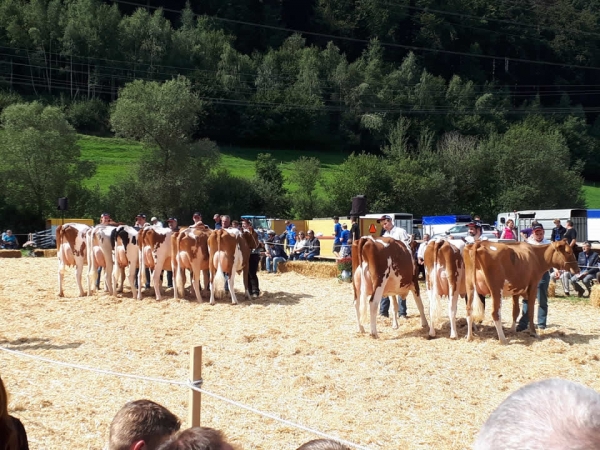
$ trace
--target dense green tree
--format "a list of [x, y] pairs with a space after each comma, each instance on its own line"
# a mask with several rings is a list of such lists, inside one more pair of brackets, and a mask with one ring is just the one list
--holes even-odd
[[292, 205], [294, 218], [310, 218], [317, 217], [320, 211], [321, 202], [316, 195], [316, 189], [321, 179], [321, 169], [319, 159], [312, 157], [303, 157], [296, 160], [292, 163], [292, 169], [289, 178], [292, 183], [298, 186], [298, 190], [292, 194]]

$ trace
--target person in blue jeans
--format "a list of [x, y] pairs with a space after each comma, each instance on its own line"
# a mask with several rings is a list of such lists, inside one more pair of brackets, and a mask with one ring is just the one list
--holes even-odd
[[297, 259], [301, 260], [312, 261], [315, 257], [320, 255], [320, 243], [319, 239], [315, 237], [313, 229], [307, 232], [307, 237], [305, 245], [303, 251]]
[[[546, 327], [548, 308], [548, 290], [550, 278], [550, 272], [546, 271], [543, 276], [538, 285], [538, 291], [537, 295], [538, 305], [538, 322], [537, 327], [540, 329], [545, 329]], [[544, 238], [544, 227], [540, 224], [532, 225], [532, 236], [526, 241], [532, 245], [539, 245], [548, 244], [551, 242]], [[527, 329], [529, 324], [528, 311], [528, 305], [527, 300], [523, 300], [522, 315], [518, 323], [517, 331], [523, 331]]]
[[277, 236], [274, 230], [269, 230], [268, 233], [269, 237], [267, 241], [268, 246], [269, 250], [266, 259], [266, 268], [268, 272], [273, 273], [277, 273], [277, 268], [278, 264], [287, 260], [287, 255], [285, 251], [284, 244], [284, 240], [286, 233], [284, 233], [280, 236]]

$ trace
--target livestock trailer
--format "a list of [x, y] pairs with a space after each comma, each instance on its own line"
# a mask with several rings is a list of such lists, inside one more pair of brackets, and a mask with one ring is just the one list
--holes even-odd
[[376, 221], [384, 215], [392, 216], [395, 226], [403, 228], [409, 235], [413, 233], [413, 215], [408, 213], [390, 213], [382, 212], [384, 213], [368, 214], [360, 217], [361, 236], [366, 236], [370, 235], [377, 236], [381, 235], [382, 226]]
[[[531, 227], [532, 222], [536, 220], [543, 225], [545, 232], [545, 238], [549, 240], [554, 226], [554, 220], [559, 219], [564, 227], [567, 220], [573, 221], [573, 225], [577, 232], [577, 241], [582, 242], [588, 239], [588, 211], [584, 209], [553, 209], [551, 210], [529, 210], [498, 214], [498, 225], [501, 230], [508, 219], [509, 218], [513, 219], [518, 230], [520, 230]], [[519, 236], [520, 241], [523, 238]]]

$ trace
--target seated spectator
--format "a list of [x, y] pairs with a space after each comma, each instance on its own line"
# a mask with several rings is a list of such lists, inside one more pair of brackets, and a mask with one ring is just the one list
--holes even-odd
[[268, 238], [266, 242], [268, 246], [268, 249], [266, 257], [266, 268], [268, 272], [273, 273], [277, 273], [277, 267], [279, 263], [286, 261], [288, 257], [285, 251], [284, 244], [285, 232], [280, 236], [276, 235], [275, 230], [268, 230]]
[[307, 238], [302, 252], [299, 257], [299, 261], [300, 260], [312, 261], [315, 257], [320, 255], [320, 243], [319, 239], [315, 237], [313, 229], [307, 232]]
[[297, 235], [296, 243], [294, 245], [290, 253], [290, 258], [291, 260], [295, 260], [299, 259], [301, 252], [302, 254], [306, 243], [305, 234], [302, 230]]
[[577, 383], [561, 379], [548, 379], [529, 384], [514, 392], [505, 400], [492, 413], [479, 432], [474, 445], [474, 450], [493, 450], [516, 449], [542, 450], [577, 449], [598, 449], [600, 444], [600, 394], [594, 390]]
[[350, 448], [336, 441], [328, 439], [316, 439], [305, 443], [296, 450], [350, 450]]
[[155, 450], [165, 441], [180, 429], [180, 420], [166, 408], [150, 400], [137, 400], [126, 403], [116, 414], [110, 426], [109, 445], [108, 450]]
[[0, 379], [0, 449], [5, 450], [28, 450], [28, 442], [26, 432], [24, 427], [20, 420], [8, 414], [8, 396], [5, 387], [1, 378]]
[[7, 249], [17, 249], [18, 247], [18, 242], [16, 238], [13, 234], [11, 230], [6, 230], [2, 237], [2, 248]]
[[219, 430], [206, 427], [194, 427], [179, 432], [169, 440], [161, 445], [157, 450], [234, 450], [234, 447], [226, 441], [225, 435]]
[[[582, 244], [583, 251], [578, 255], [578, 264], [580, 269], [580, 273], [575, 275], [571, 275], [566, 272], [570, 279], [575, 291], [577, 292], [579, 297], [583, 297], [585, 289], [589, 290], [587, 295], [591, 294], [591, 286], [592, 280], [596, 279], [596, 276], [599, 271], [598, 265], [600, 261], [597, 253], [592, 251], [590, 242], [587, 241]], [[567, 290], [564, 295], [568, 295], [568, 284], [566, 284]], [[583, 286], [579, 283], [583, 283]]]

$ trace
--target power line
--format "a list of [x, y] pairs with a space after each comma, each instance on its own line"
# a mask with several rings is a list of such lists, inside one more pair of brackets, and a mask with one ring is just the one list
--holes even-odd
[[[417, 51], [421, 51], [446, 54], [503, 61], [507, 61], [572, 68], [590, 70], [600, 70], [600, 67], [578, 65], [538, 60], [533, 60], [515, 57], [486, 55], [487, 54], [476, 54], [459, 51], [435, 49], [433, 48], [385, 42], [380, 42], [381, 46]], [[223, 18], [215, 16], [203, 15], [206, 17], [219, 21], [280, 31], [302, 34], [331, 39], [343, 40], [357, 43], [370, 44], [369, 40], [354, 38], [301, 30], [271, 25], [262, 24], [232, 19]], [[115, 3], [125, 4], [135, 6], [142, 8], [160, 9], [166, 11], [181, 14], [182, 11], [160, 7], [150, 6], [124, 0], [109, 0]], [[202, 15], [193, 13], [195, 17], [204, 16]]]

